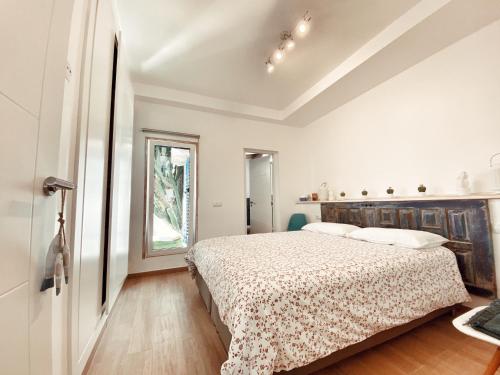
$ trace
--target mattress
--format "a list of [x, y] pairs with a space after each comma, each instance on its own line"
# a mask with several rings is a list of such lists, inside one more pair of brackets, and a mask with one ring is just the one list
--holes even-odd
[[199, 272], [205, 281], [219, 310], [220, 317], [232, 335], [227, 361], [222, 365], [221, 374], [270, 374], [303, 366], [343, 348], [362, 341], [379, 332], [407, 323], [438, 309], [467, 301], [469, 297], [460, 276], [454, 254], [444, 247], [416, 250], [365, 242], [324, 234], [300, 231], [292, 232], [222, 237], [200, 241], [187, 252], [186, 259], [191, 271]]

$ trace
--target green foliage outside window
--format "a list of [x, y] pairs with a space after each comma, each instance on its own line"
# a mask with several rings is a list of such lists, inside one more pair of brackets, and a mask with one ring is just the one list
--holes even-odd
[[154, 180], [155, 184], [154, 193], [154, 213], [158, 218], [165, 219], [174, 229], [180, 233], [182, 232], [182, 212], [183, 190], [184, 166], [176, 166], [171, 161], [171, 147], [163, 146], [155, 146], [154, 173]]

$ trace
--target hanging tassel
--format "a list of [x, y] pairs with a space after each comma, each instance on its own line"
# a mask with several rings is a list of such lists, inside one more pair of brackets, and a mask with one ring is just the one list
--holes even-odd
[[63, 257], [61, 252], [59, 252], [56, 257], [55, 266], [55, 272], [54, 274], [56, 291], [56, 295], [59, 295], [61, 290], [61, 284], [63, 272]]
[[51, 242], [49, 248], [46, 258], [45, 271], [45, 276], [40, 290], [43, 291], [56, 286], [56, 295], [60, 295], [62, 277], [64, 276], [65, 283], [68, 284], [69, 276], [70, 252], [66, 240], [64, 225], [65, 222], [64, 217], [64, 210], [66, 191], [62, 190], [61, 210], [59, 213], [59, 229], [57, 234]]
[[44, 291], [50, 288], [54, 287], [54, 278], [55, 268], [56, 256], [58, 252], [59, 240], [58, 235], [57, 235], [50, 243], [46, 258], [45, 267], [45, 275], [40, 291]]
[[[60, 228], [62, 243], [62, 262], [64, 274], [65, 283], [67, 286], [69, 279], [70, 254], [70, 250], [66, 240], [66, 237], [64, 225], [64, 219], [61, 215], [60, 218]], [[63, 191], [63, 209], [64, 207], [65, 193], [67, 192]]]
[[62, 257], [63, 255], [63, 267], [65, 283], [67, 286], [69, 279], [69, 270], [70, 256], [70, 252], [69, 248], [67, 244], [65, 244], [63, 250]]

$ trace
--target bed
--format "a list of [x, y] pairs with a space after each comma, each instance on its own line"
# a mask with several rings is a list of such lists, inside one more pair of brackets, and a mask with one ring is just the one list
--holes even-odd
[[[444, 247], [417, 250], [366, 242], [325, 234], [300, 231], [296, 232], [220, 237], [201, 241], [191, 248], [186, 257], [190, 270], [195, 277], [203, 299], [228, 352], [228, 358], [221, 368], [221, 374], [270, 374], [275, 373], [306, 374], [327, 366], [348, 356], [403, 333], [449, 310], [455, 305], [467, 301], [469, 297], [453, 251]], [[323, 210], [323, 216], [332, 211]]]

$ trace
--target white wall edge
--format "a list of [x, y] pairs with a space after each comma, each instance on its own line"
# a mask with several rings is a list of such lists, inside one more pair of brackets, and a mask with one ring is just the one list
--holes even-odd
[[155, 99], [167, 102], [180, 104], [198, 108], [218, 111], [226, 113], [247, 116], [265, 120], [278, 121], [283, 120], [282, 111], [268, 108], [250, 105], [196, 94], [164, 87], [135, 82], [133, 85], [136, 97], [147, 99]]

